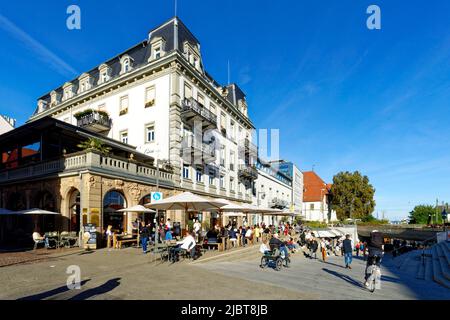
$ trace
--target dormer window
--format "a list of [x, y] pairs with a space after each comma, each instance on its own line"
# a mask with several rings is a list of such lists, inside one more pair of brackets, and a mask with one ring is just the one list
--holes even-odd
[[72, 98], [74, 95], [74, 87], [72, 83], [68, 82], [63, 87], [63, 101], [65, 101]]
[[51, 99], [50, 104], [51, 107], [56, 106], [59, 102], [59, 95], [56, 91], [52, 91], [50, 95]]
[[157, 38], [152, 39], [150, 43], [151, 47], [151, 54], [149, 60], [150, 61], [158, 59], [164, 56], [165, 52], [165, 46], [166, 42], [164, 38], [160, 37], [155, 37]]
[[124, 74], [127, 73], [132, 70], [133, 66], [133, 60], [130, 56], [126, 55], [122, 57], [120, 61], [122, 67], [121, 72], [120, 74]]
[[78, 94], [83, 93], [91, 89], [92, 85], [92, 78], [89, 74], [85, 73], [79, 77], [79, 85]]
[[154, 59], [159, 59], [161, 56], [161, 50], [160, 48], [156, 48], [154, 51]]
[[194, 68], [198, 70], [198, 71], [202, 71], [201, 66], [201, 60], [200, 51], [198, 46], [194, 46], [190, 43], [187, 41], [184, 42], [184, 48], [183, 46], [185, 57], [190, 64], [194, 66]]
[[111, 69], [108, 65], [104, 64], [103, 64], [98, 68], [99, 72], [99, 78], [98, 83], [99, 85], [105, 83], [110, 80], [111, 76]]
[[47, 101], [43, 100], [39, 100], [38, 103], [38, 111], [39, 113], [45, 111], [47, 108]]

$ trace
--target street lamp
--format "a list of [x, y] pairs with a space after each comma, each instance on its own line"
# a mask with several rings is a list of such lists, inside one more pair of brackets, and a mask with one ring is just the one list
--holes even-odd
[[443, 230], [445, 233], [446, 229], [446, 221], [448, 217], [447, 213], [445, 208], [444, 208], [441, 214], [442, 216], [443, 226]]

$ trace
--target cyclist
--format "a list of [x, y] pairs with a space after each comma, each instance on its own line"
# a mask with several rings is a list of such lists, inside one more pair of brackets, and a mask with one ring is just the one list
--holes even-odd
[[368, 267], [373, 264], [374, 258], [375, 260], [376, 258], [375, 263], [379, 268], [381, 264], [381, 259], [384, 253], [384, 251], [383, 238], [382, 233], [377, 230], [373, 230], [370, 235], [370, 239], [367, 245], [369, 251], [369, 255], [368, 255], [365, 273], [365, 286], [368, 287], [369, 285], [368, 281], [367, 281], [370, 275], [369, 273], [368, 275]]

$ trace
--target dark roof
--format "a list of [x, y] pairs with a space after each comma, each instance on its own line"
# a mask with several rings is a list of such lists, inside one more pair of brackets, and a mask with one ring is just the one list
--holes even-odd
[[[111, 68], [111, 79], [120, 76], [121, 67], [120, 62], [120, 58], [125, 55], [129, 55], [133, 60], [133, 68], [137, 68], [146, 64], [147, 64], [152, 52], [149, 43], [154, 39], [161, 36], [166, 41], [166, 45], [165, 49], [168, 54], [174, 50], [175, 27], [174, 28], [175, 17], [151, 31], [149, 39], [141, 42], [127, 50], [112, 58], [103, 63], [102, 64], [106, 64]], [[183, 44], [186, 40], [194, 46], [196, 46], [200, 44], [196, 37], [192, 34], [180, 19], [176, 18], [178, 22], [178, 51], [182, 52]], [[94, 87], [96, 86], [99, 79], [99, 73], [98, 68], [101, 64], [100, 64], [86, 73], [92, 77], [94, 82]], [[77, 78], [67, 81], [72, 83], [77, 91], [79, 83], [78, 79], [81, 74]], [[43, 100], [50, 104], [50, 92], [38, 99]], [[62, 96], [63, 90], [61, 86], [51, 91], [55, 91]]]
[[227, 86], [228, 92], [227, 100], [229, 100], [233, 105], [237, 106], [239, 100], [241, 100], [245, 99], [246, 95], [244, 93], [239, 87], [237, 84], [233, 83]]

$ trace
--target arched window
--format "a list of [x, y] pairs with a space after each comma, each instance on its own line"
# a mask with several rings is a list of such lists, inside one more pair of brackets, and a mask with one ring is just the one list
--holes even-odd
[[117, 211], [126, 207], [126, 200], [122, 193], [116, 190], [112, 190], [107, 193], [104, 198], [103, 205], [103, 227], [106, 228], [109, 224], [114, 228], [112, 229], [122, 232], [126, 229], [126, 214]]

